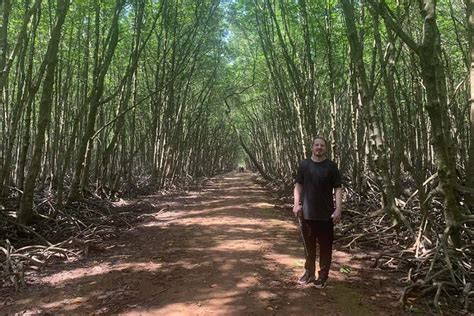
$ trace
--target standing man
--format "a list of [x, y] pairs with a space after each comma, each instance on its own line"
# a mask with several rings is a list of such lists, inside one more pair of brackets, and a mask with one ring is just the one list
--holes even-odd
[[[342, 208], [342, 200], [341, 177], [336, 163], [326, 158], [327, 148], [327, 143], [326, 139], [320, 136], [316, 136], [313, 140], [312, 145], [312, 154], [311, 158], [301, 161], [299, 165], [294, 191], [294, 202], [293, 213], [300, 218], [301, 227], [306, 249], [305, 272], [298, 281], [300, 285], [312, 283], [317, 288], [324, 288], [328, 278], [332, 256], [332, 247], [334, 236], [334, 224], [340, 221]], [[317, 281], [315, 277], [316, 243], [319, 243], [319, 271]]]

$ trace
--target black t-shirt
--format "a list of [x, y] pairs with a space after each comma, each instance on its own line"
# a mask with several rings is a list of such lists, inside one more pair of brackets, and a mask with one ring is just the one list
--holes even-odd
[[329, 221], [334, 210], [333, 189], [341, 187], [341, 177], [336, 163], [328, 159], [326, 159], [320, 162], [316, 162], [309, 158], [300, 162], [300, 163], [295, 181], [303, 185], [303, 218], [309, 220], [320, 220]]

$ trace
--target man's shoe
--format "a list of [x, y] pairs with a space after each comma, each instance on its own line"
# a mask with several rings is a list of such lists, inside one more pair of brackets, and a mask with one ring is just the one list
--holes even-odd
[[305, 285], [314, 281], [315, 279], [314, 274], [310, 273], [308, 270], [305, 270], [305, 272], [300, 278], [297, 282], [300, 285]]
[[322, 289], [326, 287], [327, 281], [327, 279], [323, 279], [319, 278], [313, 282], [313, 286], [318, 289]]

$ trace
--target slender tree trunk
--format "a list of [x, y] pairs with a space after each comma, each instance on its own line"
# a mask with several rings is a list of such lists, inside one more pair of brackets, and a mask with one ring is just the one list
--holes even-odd
[[46, 74], [43, 83], [43, 87], [42, 94], [39, 106], [38, 121], [37, 129], [31, 163], [26, 179], [23, 194], [20, 201], [20, 205], [18, 213], [18, 220], [22, 223], [27, 223], [32, 219], [33, 197], [36, 179], [40, 170], [41, 156], [42, 158], [46, 130], [49, 124], [53, 93], [53, 88], [55, 72], [58, 59], [59, 44], [61, 37], [61, 32], [68, 10], [70, 4], [69, 0], [58, 0], [57, 18], [56, 23], [52, 31], [45, 58], [46, 64]]
[[461, 247], [461, 238], [458, 224], [463, 219], [457, 195], [455, 188], [457, 184], [456, 178], [455, 159], [448, 121], [446, 90], [443, 66], [441, 62], [441, 40], [436, 19], [436, 0], [424, 0], [419, 2], [421, 14], [423, 21], [423, 30], [422, 43], [419, 45], [394, 22], [388, 11], [387, 5], [383, 2], [377, 7], [387, 25], [419, 56], [423, 83], [426, 90], [426, 107], [431, 124], [432, 139], [439, 179], [439, 187], [444, 195], [444, 214], [451, 241], [456, 247]]
[[[7, 108], [5, 85], [6, 85], [8, 73], [6, 69], [7, 61], [8, 39], [8, 27], [11, 8], [11, 4], [10, 0], [0, 1], [0, 110], [4, 109], [7, 111], [6, 106]], [[7, 148], [11, 142], [11, 136], [7, 138], [7, 122], [2, 122], [0, 126], [2, 133], [0, 140], [0, 195], [5, 195], [7, 190], [3, 190], [3, 186], [5, 178], [8, 177], [8, 171], [10, 163], [8, 158], [12, 155]]]
[[363, 130], [364, 130], [363, 121], [361, 118], [361, 108], [357, 82], [353, 63], [351, 61], [349, 74], [350, 82], [350, 91], [351, 117], [351, 126], [353, 150], [351, 152], [353, 158], [352, 161], [352, 177], [355, 185], [354, 189], [359, 195], [363, 195], [365, 188], [365, 181], [363, 177], [364, 169], [363, 159], [364, 153]]
[[[469, 152], [469, 158], [466, 170], [466, 178], [467, 186], [474, 188], [474, 0], [465, 0], [467, 10], [468, 30], [469, 52], [469, 63], [470, 67], [469, 72], [470, 98], [469, 97], [470, 113], [470, 125]], [[474, 211], [474, 195], [470, 194], [466, 199], [471, 210], [471, 212]]]
[[394, 184], [393, 188], [395, 196], [399, 196], [401, 192], [400, 182], [401, 180], [401, 162], [404, 149], [403, 143], [400, 141], [401, 131], [397, 109], [398, 108], [395, 95], [395, 82], [393, 73], [395, 62], [395, 42], [392, 33], [390, 29], [387, 30], [389, 40], [387, 57], [382, 48], [382, 43], [379, 30], [379, 17], [376, 10], [373, 10], [374, 36], [377, 48], [383, 81], [385, 89], [385, 95], [387, 104], [388, 104], [391, 117], [391, 124], [393, 124], [392, 142], [391, 151], [393, 152], [392, 167], [393, 180]]
[[[4, 87], [5, 89], [6, 76], [7, 76], [5, 68], [6, 66], [6, 59], [8, 47], [8, 31], [9, 17], [11, 9], [11, 4], [10, 0], [4, 0], [0, 2], [0, 110], [6, 108], [5, 92]], [[2, 136], [0, 140], [0, 194], [2, 193], [3, 189], [4, 178], [6, 177], [5, 170], [7, 168], [8, 158], [3, 156], [8, 155], [8, 151], [6, 151], [5, 145], [8, 145], [8, 141], [6, 137], [6, 133], [2, 133]], [[2, 132], [6, 131], [6, 122], [3, 122], [0, 126]]]
[[[118, 116], [128, 105], [132, 96], [133, 84], [138, 63], [141, 51], [146, 42], [142, 44], [141, 41], [141, 36], [143, 24], [144, 6], [144, 2], [141, 2], [136, 11], [138, 11], [135, 23], [135, 30], [134, 41], [130, 58], [130, 63], [127, 69], [126, 78], [122, 94], [120, 100], [120, 105], [117, 111]], [[125, 119], [125, 115], [120, 115], [114, 125], [114, 133], [112, 139], [106, 148], [103, 154], [101, 167], [102, 169], [102, 176], [100, 182], [104, 184], [106, 183], [108, 166], [111, 154], [115, 152], [118, 141], [118, 139], [124, 131]]]
[[436, 2], [433, 0], [424, 0], [424, 6], [421, 13], [424, 17], [424, 32], [423, 41], [420, 47], [420, 59], [423, 81], [426, 89], [427, 97], [426, 108], [430, 118], [433, 132], [433, 143], [440, 182], [440, 187], [444, 195], [445, 213], [446, 225], [451, 231], [450, 235], [453, 243], [458, 247], [462, 244], [457, 223], [463, 219], [461, 214], [455, 189], [456, 181], [456, 171], [454, 167], [454, 155], [450, 149], [452, 140], [451, 141], [450, 132], [446, 125], [447, 118], [443, 117], [447, 115], [442, 109], [446, 109], [447, 105], [441, 103], [446, 99], [440, 94], [446, 90], [444, 86], [445, 82], [438, 79], [442, 66], [440, 59], [440, 38], [436, 20]]
[[[124, 1], [122, 0], [116, 2], [112, 24], [109, 30], [109, 40], [103, 62], [97, 65], [94, 70], [94, 74], [97, 75], [92, 90], [91, 95], [88, 99], [89, 112], [88, 115], [84, 134], [80, 143], [74, 170], [74, 174], [68, 198], [69, 203], [80, 198], [80, 184], [84, 185], [87, 180], [87, 171], [88, 159], [92, 153], [90, 151], [92, 147], [91, 138], [94, 133], [97, 114], [104, 88], [104, 82], [118, 42], [119, 22], [120, 13], [124, 5]], [[98, 58], [96, 53], [96, 62]]]
[[363, 52], [356, 26], [353, 7], [349, 0], [342, 0], [342, 2], [346, 23], [351, 54], [351, 58], [355, 65], [355, 71], [360, 83], [361, 102], [363, 108], [367, 114], [371, 143], [371, 147], [375, 155], [375, 162], [382, 177], [383, 193], [382, 191], [384, 211], [391, 215], [400, 225], [402, 223], [414, 234], [413, 228], [409, 222], [399, 210], [395, 203], [393, 183], [389, 172], [385, 145], [382, 137], [380, 124], [375, 112], [373, 101], [373, 94], [369, 87], [363, 59]]
[[[11, 53], [7, 56], [8, 46], [8, 26], [12, 2], [9, 0], [0, 1], [0, 19], [1, 23], [0, 28], [0, 109], [6, 108], [6, 98], [8, 95], [6, 88], [10, 70], [16, 57], [20, 55], [20, 63], [23, 64], [29, 40], [29, 35], [27, 31], [31, 21], [31, 17], [35, 14], [41, 4], [41, 0], [36, 0], [31, 8], [29, 8], [29, 3], [25, 3], [25, 13], [23, 17], [21, 26]], [[12, 121], [7, 133], [2, 134], [6, 136], [8, 133], [8, 138], [2, 138], [0, 145], [0, 196], [7, 193], [6, 187], [2, 187], [10, 180], [11, 163], [13, 151], [18, 125], [26, 98], [22, 100], [18, 98], [13, 110]], [[44, 69], [44, 60], [38, 73], [38, 80], [41, 80]], [[0, 125], [4, 132], [7, 130], [7, 121]], [[32, 33], [35, 35], [37, 24], [33, 22], [33, 28]], [[37, 90], [33, 88], [30, 94], [35, 94]], [[25, 96], [29, 93], [25, 91]], [[19, 94], [24, 91], [18, 91]]]
[[338, 141], [337, 137], [337, 133], [336, 116], [338, 107], [337, 103], [336, 92], [336, 77], [334, 59], [334, 51], [333, 53], [334, 46], [332, 42], [332, 21], [331, 14], [333, 9], [329, 3], [326, 3], [325, 26], [326, 51], [328, 64], [329, 74], [329, 83], [330, 105], [330, 126], [331, 124], [330, 132], [331, 152], [334, 159], [339, 165], [341, 157], [339, 155], [337, 148]]

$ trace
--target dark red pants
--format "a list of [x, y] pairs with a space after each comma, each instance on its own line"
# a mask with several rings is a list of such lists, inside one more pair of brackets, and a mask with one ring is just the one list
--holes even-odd
[[302, 229], [307, 248], [307, 252], [305, 264], [305, 269], [314, 274], [315, 270], [316, 255], [317, 243], [319, 246], [319, 278], [326, 279], [328, 278], [332, 257], [332, 246], [334, 238], [334, 226], [332, 221], [324, 221], [302, 220]]

